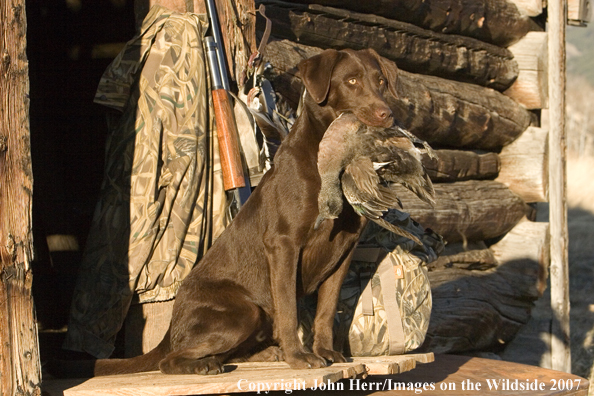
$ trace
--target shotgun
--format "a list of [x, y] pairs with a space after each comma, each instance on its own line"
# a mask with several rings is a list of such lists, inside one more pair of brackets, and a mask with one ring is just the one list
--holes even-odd
[[224, 188], [227, 191], [231, 193], [231, 202], [230, 209], [231, 217], [234, 217], [250, 195], [251, 189], [248, 176], [245, 176], [241, 155], [238, 132], [228, 92], [229, 82], [226, 71], [225, 53], [214, 0], [206, 0], [209, 17], [213, 36], [205, 37], [206, 52], [212, 79], [212, 93], [219, 146]]

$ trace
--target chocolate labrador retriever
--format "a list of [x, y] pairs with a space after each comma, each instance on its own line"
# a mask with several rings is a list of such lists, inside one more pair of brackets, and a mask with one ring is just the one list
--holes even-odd
[[[373, 50], [328, 50], [301, 62], [298, 69], [306, 89], [302, 105], [303, 111], [277, 153], [274, 167], [267, 173], [235, 219], [184, 281], [175, 300], [170, 327], [164, 339], [154, 350], [136, 358], [117, 360], [113, 359], [96, 361], [94, 375], [139, 372], [159, 369], [166, 374], [214, 374], [223, 372], [223, 363], [239, 359], [256, 358], [278, 357], [280, 350], [285, 361], [293, 368], [320, 368], [331, 362], [345, 362], [344, 356], [333, 350], [332, 327], [341, 285], [360, 234], [367, 221], [346, 205], [338, 218], [323, 223], [317, 231], [313, 229], [318, 213], [318, 194], [321, 184], [317, 166], [318, 146], [328, 126], [342, 112], [353, 112], [361, 122], [371, 126], [390, 127], [394, 122], [392, 112], [383, 98], [390, 93], [394, 96], [397, 68], [393, 63], [382, 58]], [[319, 295], [314, 330], [313, 352], [306, 351], [298, 337], [297, 298], [318, 290]], [[269, 347], [276, 342], [281, 348]]]

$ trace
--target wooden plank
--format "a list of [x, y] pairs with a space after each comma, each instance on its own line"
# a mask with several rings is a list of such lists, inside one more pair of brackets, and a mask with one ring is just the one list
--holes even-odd
[[239, 393], [251, 391], [258, 391], [262, 392], [274, 390], [283, 391], [289, 389], [306, 389], [318, 386], [323, 383], [328, 385], [344, 378], [354, 378], [367, 375], [364, 364], [354, 363], [333, 364], [329, 367], [310, 370], [291, 370], [285, 362], [277, 363], [241, 363], [226, 366], [229, 371], [222, 374], [210, 376], [188, 375], [166, 375], [159, 372], [140, 373], [134, 374], [99, 377], [83, 380], [57, 380], [44, 383], [43, 389], [50, 396], [92, 396], [101, 395], [126, 396], [191, 395]]
[[439, 33], [420, 28], [414, 25], [377, 16], [317, 5], [301, 6], [276, 0], [266, 0], [266, 15], [273, 20], [272, 32], [275, 37], [284, 38], [317, 47], [338, 49], [349, 48], [357, 50], [368, 48], [373, 48], [381, 55], [396, 62], [399, 68], [416, 73], [435, 75], [441, 77], [485, 86], [502, 91], [510, 87], [518, 75], [518, 66], [509, 50], [468, 37], [456, 35]]
[[517, 62], [520, 71], [517, 79], [511, 87], [504, 93], [529, 109], [539, 109], [548, 107], [548, 61], [547, 59], [548, 37], [546, 32], [529, 32], [524, 38], [509, 48]]
[[518, 139], [509, 145], [503, 148], [499, 156], [501, 163], [501, 169], [498, 176], [495, 180], [507, 185], [511, 190], [517, 194], [526, 202], [546, 202], [548, 198], [548, 131], [540, 128], [533, 127], [529, 127]]
[[225, 373], [213, 376], [183, 375], [165, 375], [158, 372], [154, 372], [70, 380], [50, 380], [43, 383], [43, 391], [49, 396], [78, 396], [111, 395], [116, 396], [137, 395], [141, 396], [244, 393], [249, 391], [256, 392], [304, 390], [324, 384], [328, 389], [332, 389], [336, 381], [349, 378], [364, 378], [368, 375], [401, 373], [414, 369], [418, 363], [429, 363], [434, 361], [434, 353], [419, 353], [396, 356], [362, 357], [352, 358], [350, 363], [333, 364], [329, 367], [311, 370], [291, 370], [285, 362], [250, 362], [227, 365]]
[[566, 79], [565, 25], [566, 23], [565, 4], [564, 0], [548, 0], [548, 24], [549, 98], [550, 102], [549, 115], [549, 214], [551, 241], [551, 306], [556, 319], [553, 323], [552, 334], [552, 363], [554, 369], [571, 373], [569, 283], [568, 256], [568, 235], [567, 216], [566, 163], [565, 97]]
[[513, 3], [506, 0], [436, 0], [430, 1], [420, 0], [289, 0], [294, 3], [311, 4], [319, 4], [327, 6], [344, 8], [349, 10], [363, 13], [380, 15], [384, 17], [414, 24], [421, 27], [443, 33], [464, 35], [505, 47], [518, 40], [528, 32], [530, 25], [529, 18], [522, 14]]
[[420, 200], [411, 192], [402, 187], [396, 187], [403, 206], [403, 211], [410, 213], [411, 217], [425, 227], [430, 228], [444, 237], [448, 243], [483, 240], [500, 236], [512, 229], [530, 210], [521, 198], [512, 192], [503, 184], [493, 181], [472, 181], [434, 184], [436, 195], [436, 203], [434, 207]]
[[403, 373], [414, 369], [417, 367], [417, 363], [430, 363], [434, 361], [434, 353], [423, 353], [421, 354], [409, 354], [398, 356], [357, 357], [352, 358], [353, 362], [364, 364], [367, 370], [367, 375], [387, 375]]
[[[380, 374], [332, 384], [321, 392], [330, 396], [338, 396], [348, 394], [353, 396], [374, 395], [431, 395], [478, 395], [488, 393], [494, 395], [529, 394], [533, 396], [587, 396], [589, 383], [586, 379], [574, 375], [533, 366], [491, 359], [453, 355], [436, 355], [434, 360], [418, 366], [413, 370], [396, 375]], [[74, 380], [70, 381], [47, 381], [51, 386], [44, 382], [44, 391], [49, 396], [66, 395], [77, 387], [83, 387], [86, 380]], [[284, 375], [277, 383], [277, 389], [285, 387], [284, 394], [291, 393], [301, 384]], [[515, 382], [530, 385], [536, 383], [536, 390], [514, 391], [511, 387]], [[562, 389], [552, 390], [554, 382], [571, 383], [571, 389]], [[156, 395], [153, 393], [134, 393], [134, 387], [116, 395]], [[136, 382], [132, 386], [139, 384], [153, 377], [137, 376]], [[498, 390], [490, 388], [487, 379], [500, 385]], [[297, 392], [306, 395], [321, 391], [308, 389]], [[246, 377], [254, 386], [254, 392], [258, 382], [254, 377]], [[57, 386], [70, 384], [72, 388], [65, 390]], [[94, 393], [94, 395], [108, 395], [113, 393]], [[247, 381], [241, 383], [242, 387], [251, 384]], [[172, 383], [177, 378], [185, 376], [173, 376]], [[261, 374], [254, 371], [251, 376]], [[262, 389], [260, 393], [265, 393], [267, 389]], [[427, 383], [425, 390], [421, 387]]]
[[549, 224], [544, 222], [534, 222], [524, 219], [515, 226], [511, 231], [507, 233], [503, 239], [490, 247], [493, 254], [497, 261], [499, 266], [504, 266], [509, 263], [516, 265], [521, 265], [525, 267], [525, 273], [538, 279], [538, 283], [534, 285], [537, 289], [537, 296], [541, 296], [547, 286], [548, 270], [550, 262], [550, 247]]
[[[411, 73], [401, 70], [397, 82], [398, 98], [389, 98], [389, 103], [395, 117], [402, 126], [437, 148], [441, 146], [453, 148], [468, 148], [490, 150], [497, 150], [515, 140], [530, 124], [533, 116], [524, 108], [512, 99], [496, 91], [475, 85]], [[299, 61], [321, 53], [321, 49], [283, 40], [271, 41], [267, 47], [267, 59], [272, 65], [270, 73], [275, 89], [296, 108], [302, 88], [301, 80], [296, 76], [296, 67]]]
[[29, 109], [29, 71], [26, 50], [27, 19], [24, 0], [9, 0], [0, 2], [0, 196], [0, 395], [40, 394], [41, 368], [39, 357], [38, 337], [32, 295], [32, 274], [30, 265], [33, 258], [32, 211], [32, 193], [33, 183], [30, 148]]
[[[586, 379], [578, 376], [548, 369], [499, 360], [465, 356], [447, 355], [435, 355], [435, 362], [424, 365], [419, 365], [415, 370], [395, 376], [370, 376], [366, 379], [358, 381], [346, 392], [330, 391], [322, 394], [330, 396], [348, 395], [352, 396], [371, 395], [395, 396], [410, 395], [437, 396], [476, 396], [481, 395], [506, 396], [519, 395], [542, 396], [587, 396], [589, 383]], [[563, 385], [569, 382], [571, 389], [559, 386], [560, 381]], [[498, 384], [498, 390], [493, 389], [493, 382]], [[528, 384], [528, 389], [520, 390], [521, 383], [525, 388]], [[389, 388], [389, 390], [383, 390], [382, 387]], [[518, 390], [514, 390], [517, 384]]]

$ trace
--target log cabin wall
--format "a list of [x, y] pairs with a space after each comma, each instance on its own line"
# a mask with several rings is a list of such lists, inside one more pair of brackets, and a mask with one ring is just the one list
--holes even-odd
[[270, 77], [277, 92], [295, 109], [301, 92], [301, 83], [295, 73], [298, 62], [327, 48], [373, 48], [381, 55], [396, 62], [401, 71], [397, 82], [398, 96], [390, 103], [396, 119], [403, 126], [432, 145], [437, 153], [437, 159], [424, 158], [434, 184], [438, 201], [434, 209], [403, 190], [403, 207], [421, 224], [442, 234], [448, 243], [445, 254], [429, 266], [434, 305], [427, 339], [421, 350], [442, 353], [500, 351], [529, 319], [532, 305], [545, 289], [549, 262], [549, 225], [535, 222], [535, 203], [548, 201], [548, 132], [540, 127], [540, 109], [547, 107], [547, 34], [543, 27], [542, 1], [482, 0], [423, 1], [419, 0], [381, 0], [367, 1], [345, 0], [291, 1], [257, 0], [266, 6], [266, 15], [273, 20], [273, 39], [266, 51], [271, 66]]
[[[540, 128], [539, 109], [547, 106], [546, 32], [542, 29], [544, 17], [542, 0], [474, 1], [479, 10], [460, 0], [456, 9], [436, 14], [414, 12], [420, 1], [325, 1], [304, 10], [305, 1], [291, 3], [293, 13], [310, 12], [315, 20], [320, 15], [330, 19], [351, 22], [352, 15], [359, 19], [359, 31], [387, 24], [367, 38], [394, 37], [401, 39], [400, 48], [416, 48], [410, 57], [394, 58], [403, 69], [399, 84], [405, 96], [393, 104], [395, 113], [414, 131], [438, 148], [439, 161], [426, 161], [444, 196], [443, 225], [455, 229], [445, 256], [430, 265], [436, 311], [425, 350], [463, 351], [491, 349], [505, 344], [528, 318], [531, 303], [543, 289], [548, 259], [548, 224], [532, 222], [531, 203], [547, 200], [547, 131]], [[27, 0], [27, 51], [31, 84], [31, 141], [35, 179], [33, 225], [46, 227], [35, 239], [34, 281], [45, 280], [46, 285], [38, 285], [37, 320], [44, 304], [51, 314], [43, 317], [48, 327], [63, 325], [70, 298], [62, 282], [76, 276], [76, 259], [61, 260], [68, 250], [51, 252], [53, 257], [46, 257], [45, 234], [74, 233], [83, 246], [101, 177], [106, 126], [103, 112], [90, 104], [98, 79], [120, 46], [133, 35], [134, 21], [132, 0], [65, 1]], [[18, 223], [20, 244], [1, 244], [15, 248], [2, 257], [2, 302], [15, 295], [25, 315], [12, 323], [24, 324], [25, 343], [32, 347], [24, 362], [12, 361], [9, 352], [1, 350], [1, 393], [9, 394], [23, 379], [32, 393], [40, 380], [30, 300], [30, 270], [25, 264], [31, 257], [29, 194], [18, 185], [30, 185], [30, 174], [19, 175], [27, 166], [8, 171], [16, 154], [27, 162], [27, 136], [22, 119], [3, 111], [9, 122], [1, 122], [0, 149], [2, 238], [16, 238], [8, 226]], [[309, 43], [297, 35], [286, 40], [276, 31], [277, 40], [268, 47], [275, 85], [287, 100], [297, 102], [301, 83], [293, 76], [298, 59], [319, 52], [325, 45]], [[26, 1], [12, 0], [3, 3], [0, 16], [2, 37], [12, 37], [16, 28], [18, 38], [3, 41], [16, 46], [14, 56], [3, 56], [1, 84], [11, 84], [18, 79], [19, 89], [1, 88], [2, 99], [26, 91], [24, 57], [17, 53], [24, 50], [24, 14], [16, 15]], [[9, 340], [7, 304], [2, 305], [0, 335], [3, 345]], [[513, 16], [495, 37], [489, 37], [492, 21], [508, 18]], [[491, 218], [504, 229], [487, 238]], [[492, 190], [494, 198], [484, 206], [480, 193], [489, 195]], [[483, 227], [475, 218], [476, 214], [487, 221]], [[420, 218], [426, 208], [420, 207], [414, 215]], [[401, 26], [408, 26], [408, 33], [400, 34]], [[275, 26], [287, 22], [275, 17]], [[393, 12], [374, 15], [377, 9]], [[466, 223], [460, 228], [455, 217]], [[435, 43], [423, 46], [422, 39]], [[459, 212], [448, 213], [454, 205]], [[515, 209], [508, 213], [508, 203]], [[518, 221], [519, 214], [529, 214]]]

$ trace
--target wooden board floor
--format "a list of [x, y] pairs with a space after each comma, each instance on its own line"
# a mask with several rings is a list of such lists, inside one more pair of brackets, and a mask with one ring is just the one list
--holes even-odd
[[474, 357], [447, 355], [418, 354], [401, 356], [370, 358], [355, 358], [351, 362], [313, 370], [292, 370], [284, 363], [244, 363], [228, 366], [229, 372], [214, 376], [203, 376], [189, 375], [169, 376], [156, 372], [75, 380], [51, 380], [43, 382], [42, 389], [46, 396], [93, 396], [97, 395], [132, 396], [230, 394], [242, 393], [249, 395], [263, 394], [270, 391], [279, 396], [284, 394], [338, 396], [343, 395], [356, 396], [371, 395], [394, 396], [398, 395], [453, 396], [487, 395], [500, 396], [587, 396], [589, 384], [586, 379], [570, 374], [528, 365]]
[[383, 396], [419, 395], [428, 396], [477, 396], [481, 395], [506, 396], [588, 396], [589, 380], [570, 374], [533, 366], [504, 361], [473, 357], [449, 355], [436, 355], [433, 363], [418, 365], [415, 370], [396, 375], [373, 375], [363, 379], [341, 381], [335, 386], [343, 385], [343, 389], [298, 393], [304, 396], [314, 394], [324, 396], [366, 396], [370, 395]]
[[48, 380], [43, 382], [42, 389], [46, 396], [93, 396], [97, 395], [132, 396], [227, 394], [245, 392], [285, 391], [291, 389], [305, 390], [324, 386], [330, 389], [335, 382], [345, 379], [361, 379], [369, 375], [388, 375], [401, 373], [414, 369], [417, 363], [425, 363], [432, 362], [434, 358], [433, 353], [385, 357], [354, 358], [352, 362], [332, 365], [326, 368], [310, 370], [291, 370], [285, 362], [265, 363], [243, 363], [226, 365], [226, 373], [213, 376], [181, 375], [170, 376], [155, 372], [99, 377], [88, 379], [58, 380]]

